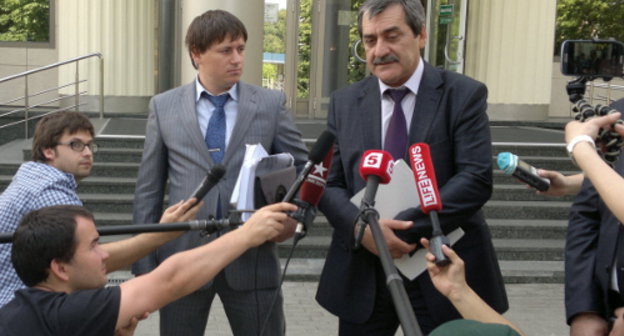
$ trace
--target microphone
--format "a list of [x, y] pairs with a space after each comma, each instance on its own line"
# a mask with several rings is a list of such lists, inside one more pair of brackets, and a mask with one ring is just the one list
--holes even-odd
[[206, 176], [197, 188], [191, 195], [189, 198], [195, 197], [197, 200], [197, 202], [201, 201], [205, 196], [220, 180], [224, 176], [225, 172], [225, 167], [220, 164], [216, 164], [209, 170]]
[[539, 176], [536, 168], [530, 165], [524, 161], [519, 159], [519, 157], [509, 152], [500, 152], [497, 157], [497, 166], [507, 175], [511, 175], [515, 177], [534, 188], [540, 191], [545, 191], [549, 189], [550, 185], [550, 180], [546, 178]]
[[[241, 219], [208, 219], [204, 220], [195, 220], [184, 222], [161, 223], [147, 224], [117, 225], [112, 226], [96, 227], [100, 235], [114, 235], [138, 233], [157, 232], [183, 231], [196, 230], [201, 230], [208, 233], [212, 233], [222, 229], [230, 228], [234, 228], [244, 223]], [[0, 234], [0, 244], [5, 243], [11, 243], [13, 239], [13, 232], [4, 232]]]
[[307, 234], [308, 228], [312, 223], [316, 215], [316, 208], [324, 191], [332, 161], [333, 155], [333, 143], [322, 162], [314, 166], [314, 170], [307, 176], [301, 187], [299, 195], [299, 199], [296, 199], [292, 202], [297, 205], [298, 209], [290, 215], [290, 216], [298, 221], [294, 238], [296, 242], [303, 238]]
[[321, 162], [332, 146], [335, 140], [335, 135], [328, 130], [325, 130], [319, 137], [309, 153], [309, 158], [305, 165], [291, 186], [282, 200], [284, 202], [291, 202], [294, 198], [295, 195], [301, 186], [304, 180], [308, 175], [313, 166]]
[[[359, 171], [362, 178], [367, 182], [365, 192], [361, 202], [360, 211], [374, 207], [375, 197], [379, 184], [386, 184], [390, 182], [394, 164], [393, 158], [391, 154], [382, 150], [369, 150], [364, 153], [362, 158]], [[366, 226], [366, 222], [361, 220], [359, 216], [356, 229], [354, 246], [356, 249], [360, 247], [361, 242]]]
[[431, 159], [430, 150], [428, 144], [424, 143], [418, 143], [413, 145], [409, 148], [410, 162], [416, 182], [420, 203], [421, 209], [424, 214], [429, 214], [432, 226], [432, 237], [430, 240], [430, 250], [436, 259], [436, 265], [441, 266], [447, 265], [451, 262], [442, 251], [442, 245], [446, 245], [450, 247], [450, 240], [444, 235], [439, 222], [438, 213], [442, 208], [442, 205], [437, 184], [434, 166]]

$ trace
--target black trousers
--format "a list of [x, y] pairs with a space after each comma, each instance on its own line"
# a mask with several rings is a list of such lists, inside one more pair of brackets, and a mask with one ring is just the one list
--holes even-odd
[[[380, 262], [376, 261], [376, 290], [375, 305], [371, 317], [366, 322], [359, 324], [350, 322], [340, 319], [339, 324], [339, 336], [362, 336], [366, 335], [385, 336], [394, 336], [396, 332], [400, 322], [397, 315], [390, 292], [386, 284], [386, 277]], [[403, 278], [407, 293], [421, 330], [425, 335], [432, 331], [437, 326], [433, 320], [431, 315], [427, 307], [419, 285], [417, 281], [408, 282], [403, 276]]]

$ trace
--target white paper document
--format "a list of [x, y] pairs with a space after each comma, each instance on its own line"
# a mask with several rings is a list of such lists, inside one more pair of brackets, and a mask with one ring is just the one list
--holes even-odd
[[[401, 212], [409, 208], [416, 207], [419, 205], [419, 199], [414, 177], [411, 169], [405, 161], [401, 159], [396, 161], [391, 178], [390, 183], [379, 186], [375, 199], [375, 208], [379, 213], [381, 218], [394, 218]], [[421, 248], [414, 253], [411, 257], [407, 254], [399, 259], [394, 259], [395, 266], [403, 275], [412, 280], [426, 270], [426, 262], [424, 258], [427, 251]], [[464, 231], [459, 228], [447, 235], [452, 245], [463, 236]], [[351, 198], [351, 202], [359, 207], [366, 189], [363, 189]]]

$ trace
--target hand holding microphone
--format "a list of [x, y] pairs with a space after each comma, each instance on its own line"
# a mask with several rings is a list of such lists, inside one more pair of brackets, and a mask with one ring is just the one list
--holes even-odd
[[[360, 209], [361, 215], [355, 225], [354, 232], [354, 248], [358, 248], [362, 245], [373, 254], [380, 255], [370, 231], [366, 230], [367, 222], [360, 217], [366, 216], [366, 211], [374, 211], [375, 197], [379, 184], [386, 184], [390, 182], [394, 164], [393, 158], [388, 152], [380, 150], [370, 150], [365, 152], [362, 158], [359, 171], [361, 176], [367, 183], [364, 196], [362, 199]], [[403, 230], [408, 228], [413, 224], [408, 221], [401, 221], [389, 219], [379, 219], [380, 227], [392, 258], [398, 258], [411, 251], [415, 248], [415, 244], [409, 244], [403, 241], [395, 235], [394, 230]]]
[[202, 200], [205, 196], [220, 180], [225, 174], [225, 168], [223, 165], [217, 164], [209, 170], [206, 176], [191, 195], [186, 201], [182, 200], [166, 209], [160, 219], [159, 223], [186, 222], [194, 219], [203, 204]]
[[432, 237], [429, 243], [429, 250], [435, 256], [437, 266], [443, 266], [451, 262], [443, 252], [442, 247], [444, 245], [450, 246], [449, 238], [444, 235], [439, 222], [438, 213], [442, 208], [442, 204], [439, 193], [434, 167], [431, 158], [429, 147], [426, 143], [418, 143], [413, 145], [409, 149], [410, 162], [415, 177], [420, 203], [421, 209], [424, 214], [429, 214], [432, 226]]
[[244, 235], [249, 239], [248, 246], [253, 247], [260, 245], [269, 240], [275, 240], [283, 231], [285, 226], [292, 224], [292, 219], [288, 216], [287, 212], [296, 210], [296, 206], [294, 204], [283, 202], [268, 205], [257, 210], [238, 230], [242, 230], [246, 233]]
[[200, 202], [211, 189], [218, 184], [218, 183], [225, 174], [225, 167], [220, 164], [216, 164], [209, 170], [206, 176], [198, 186], [194, 192], [188, 198], [195, 198], [196, 202]]
[[194, 219], [203, 204], [202, 200], [198, 202], [196, 198], [190, 198], [186, 200], [187, 201], [182, 200], [175, 204], [168, 207], [164, 212], [160, 219], [159, 223], [184, 222], [189, 221]]
[[500, 152], [497, 157], [497, 166], [507, 175], [511, 175], [517, 178], [523, 182], [536, 189], [543, 192], [548, 190], [550, 186], [550, 180], [539, 175], [537, 169], [524, 161], [519, 159], [518, 156], [508, 152]]

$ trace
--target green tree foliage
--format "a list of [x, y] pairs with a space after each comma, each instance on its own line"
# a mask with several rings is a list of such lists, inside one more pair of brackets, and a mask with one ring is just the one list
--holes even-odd
[[25, 41], [44, 42], [49, 40], [49, 0], [0, 0], [0, 41]]
[[265, 79], [273, 79], [277, 78], [278, 74], [277, 65], [275, 64], [268, 63], [264, 63], [262, 67], [262, 78]]
[[[348, 68], [348, 74], [347, 79], [349, 83], [353, 83], [358, 81], [365, 77], [366, 73], [366, 63], [359, 61], [352, 53], [349, 57]], [[353, 25], [349, 29], [349, 45], [352, 51], [356, 42], [360, 40], [357, 24], [357, 14], [364, 0], [352, 0], [351, 9], [353, 11], [356, 13], [355, 17], [356, 19]], [[365, 59], [364, 49], [362, 44], [360, 42], [358, 50], [358, 54]]]
[[278, 15], [278, 21], [275, 23], [264, 22], [264, 52], [277, 53], [285, 53], [286, 29], [286, 15], [287, 13], [285, 9], [280, 9]]
[[614, 38], [620, 41], [624, 41], [624, 0], [558, 0], [557, 7], [557, 11], [555, 45], [555, 53], [559, 54], [562, 41], [570, 39], [590, 39], [596, 37], [602, 39]]
[[298, 52], [297, 81], [297, 98], [305, 98], [309, 97], [310, 68], [311, 50], [312, 17], [312, 0], [301, 0], [300, 6], [298, 45]]

